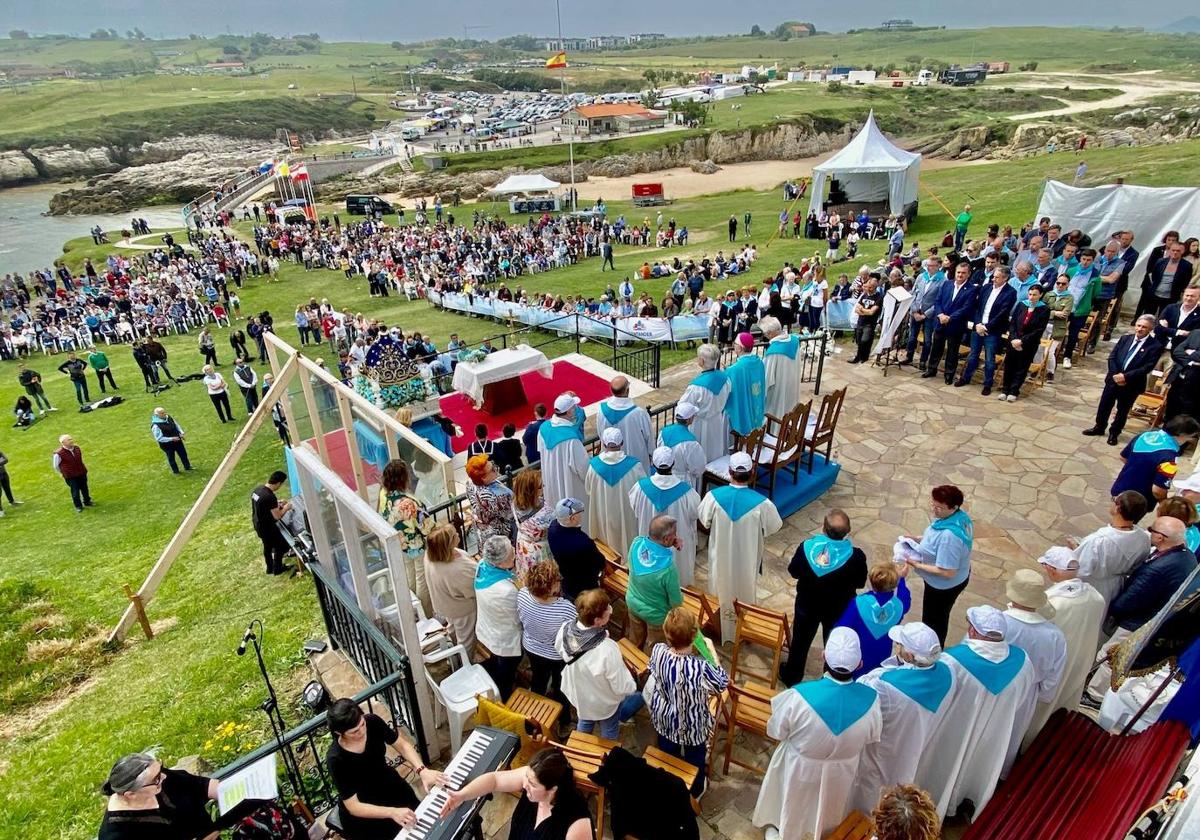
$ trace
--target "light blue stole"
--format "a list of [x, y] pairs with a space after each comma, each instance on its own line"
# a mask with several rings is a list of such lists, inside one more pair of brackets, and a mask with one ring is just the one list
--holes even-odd
[[729, 416], [731, 428], [740, 435], [746, 435], [757, 428], [761, 428], [765, 421], [765, 400], [766, 384], [765, 369], [762, 359], [755, 355], [747, 355], [742, 357], [727, 369], [730, 382], [730, 393], [726, 403], [726, 411]]
[[691, 490], [691, 485], [684, 480], [667, 489], [663, 489], [654, 484], [651, 477], [644, 477], [638, 481], [638, 485], [658, 513], [662, 513]]
[[901, 601], [895, 593], [885, 602], [881, 604], [873, 592], [865, 592], [855, 597], [855, 606], [860, 619], [866, 629], [875, 639], [879, 639], [886, 635], [891, 627], [899, 623], [903, 616], [904, 609]]
[[1156, 429], [1141, 434], [1134, 441], [1132, 451], [1136, 453], [1143, 453], [1164, 450], [1169, 450], [1175, 453], [1179, 452], [1179, 446], [1171, 436], [1161, 429]]
[[737, 487], [729, 485], [716, 488], [709, 493], [733, 522], [737, 522], [740, 518], [767, 500], [763, 495], [748, 487]]
[[660, 433], [662, 445], [672, 448], [683, 443], [690, 441], [697, 441], [689, 427], [678, 423], [673, 423], [664, 427]]
[[638, 406], [632, 405], [625, 408], [614, 408], [603, 401], [600, 405], [600, 409], [609, 424], [615, 426]]
[[[853, 547], [849, 539], [834, 540], [823, 534], [817, 534], [803, 542], [804, 554], [812, 570], [819, 578], [842, 567], [852, 557]], [[825, 558], [823, 562], [818, 562], [821, 556]]]
[[502, 581], [515, 579], [513, 571], [502, 569], [485, 562], [479, 562], [473, 586], [475, 590], [482, 590]]
[[765, 356], [779, 355], [783, 355], [794, 361], [797, 355], [800, 342], [798, 336], [792, 335], [785, 341], [770, 341], [767, 345]]
[[637, 458], [627, 455], [622, 461], [611, 463], [605, 461], [598, 455], [590, 459], [590, 466], [605, 483], [610, 486], [616, 486], [639, 462]]
[[1026, 659], [1026, 654], [1020, 647], [1009, 645], [1009, 655], [1002, 662], [994, 662], [979, 655], [965, 643], [946, 649], [946, 654], [953, 657], [993, 695], [999, 695], [1019, 673]]
[[665, 569], [674, 562], [674, 552], [672, 548], [660, 545], [644, 535], [635, 538], [629, 549], [630, 563], [630, 570], [632, 575], [642, 575], [654, 573]]
[[728, 375], [724, 371], [713, 369], [702, 373], [692, 380], [691, 384], [705, 389], [711, 392], [714, 396], [719, 394], [722, 389], [729, 380]]
[[793, 687], [803, 698], [834, 735], [839, 735], [869, 712], [879, 696], [872, 687], [856, 682], [840, 683], [825, 675], [822, 679], [799, 683]]
[[953, 677], [948, 666], [939, 661], [934, 663], [931, 667], [903, 667], [885, 670], [880, 679], [896, 688], [900, 692], [934, 714], [953, 685]]
[[963, 510], [959, 509], [949, 516], [944, 518], [935, 519], [930, 526], [934, 531], [949, 531], [960, 539], [970, 552], [973, 546], [973, 524], [970, 518]]
[[565, 441], [573, 439], [582, 440], [582, 436], [577, 426], [573, 425], [568, 426], [558, 425], [553, 425], [549, 422], [545, 422], [539, 427], [538, 434], [542, 444], [538, 448], [543, 452], [552, 450]]

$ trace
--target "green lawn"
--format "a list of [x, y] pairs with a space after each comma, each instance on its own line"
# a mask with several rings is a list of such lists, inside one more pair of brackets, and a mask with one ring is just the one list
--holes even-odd
[[[121, 583], [139, 584], [234, 437], [235, 427], [216, 423], [200, 383], [188, 383], [153, 398], [142, 393], [140, 377], [126, 347], [114, 347], [110, 356], [126, 405], [90, 414], [76, 414], [67, 377], [54, 371], [58, 357], [33, 360], [58, 411], [24, 432], [0, 428], [0, 447], [9, 457], [14, 492], [26, 503], [1, 520], [5, 561], [0, 570], [0, 607], [14, 614], [0, 624], [0, 652], [17, 661], [30, 641], [57, 652], [63, 665], [15, 661], [0, 670], [6, 680], [42, 672], [53, 687], [80, 683], [79, 692], [51, 713], [35, 702], [41, 695], [8, 698], [0, 724], [0, 836], [90, 838], [103, 804], [95, 792], [116, 755], [160, 743], [168, 760], [199, 752], [218, 764], [262, 735], [259, 683], [251, 660], [233, 655], [243, 628], [252, 615], [264, 618], [271, 671], [277, 678], [298, 680], [301, 642], [321, 632], [319, 614], [309, 581], [265, 579], [258, 544], [250, 531], [246, 497], [251, 487], [284, 462], [272, 429], [264, 429], [149, 607], [152, 619], [167, 624], [151, 644], [134, 640], [122, 651], [107, 657], [88, 647], [87, 637], [108, 630], [124, 608]], [[363, 280], [346, 281], [339, 273], [288, 267], [277, 285], [251, 279], [242, 293], [244, 311], [272, 310], [282, 338], [296, 340], [289, 315], [297, 302], [314, 295], [428, 334], [442, 347], [451, 331], [473, 342], [501, 329], [491, 322], [433, 311], [426, 303], [369, 299]], [[1070, 178], [1076, 162], [1072, 154], [930, 172], [921, 180], [954, 210], [971, 200], [980, 232], [988, 221], [1017, 225], [1033, 216], [1044, 177]], [[725, 248], [725, 223], [731, 213], [753, 212], [762, 259], [750, 279], [816, 251], [818, 243], [788, 239], [765, 245], [782, 204], [777, 192], [738, 192], [679, 201], [663, 211], [691, 229], [694, 241], [683, 253], [698, 257]], [[1133, 183], [1160, 185], [1200, 181], [1200, 141], [1142, 149], [1088, 150], [1089, 181], [1099, 183], [1123, 174]], [[530, 279], [526, 288], [595, 295], [653, 254], [619, 248], [615, 257], [621, 275], [601, 274], [596, 260]], [[97, 507], [76, 516], [63, 483], [50, 469], [49, 456], [64, 431], [73, 434], [87, 454]], [[160, 403], [185, 427], [196, 473], [172, 476], [148, 431], [149, 412]], [[911, 237], [925, 244], [939, 238], [950, 222], [925, 191]], [[176, 375], [200, 367], [193, 335], [167, 340]], [[254, 726], [229, 753], [205, 745], [225, 720]], [[7, 411], [19, 392], [13, 363], [0, 363], [0, 403]], [[76, 239], [65, 258], [73, 265], [108, 252]], [[647, 212], [615, 201], [609, 212], [640, 220]], [[862, 247], [863, 263], [881, 254], [882, 243]], [[218, 337], [220, 357], [228, 372], [229, 351], [223, 331]], [[688, 350], [665, 353], [666, 363], [686, 359]], [[668, 284], [660, 279], [649, 285], [661, 296]]]

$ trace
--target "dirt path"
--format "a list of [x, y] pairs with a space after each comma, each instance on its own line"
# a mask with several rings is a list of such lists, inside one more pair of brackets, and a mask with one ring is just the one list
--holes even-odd
[[1186, 92], [1200, 92], [1200, 83], [1164, 78], [1158, 75], [1158, 71], [1141, 71], [1127, 74], [1085, 75], [1064, 72], [1026, 73], [1012, 78], [1004, 77], [1004, 86], [1022, 89], [1054, 87], [1064, 83], [1079, 89], [1116, 88], [1122, 91], [1119, 95], [1095, 101], [1066, 102], [1063, 107], [1019, 114], [1009, 115], [1008, 119], [1014, 121], [1025, 121], [1105, 109], [1134, 107], [1147, 100], [1166, 94]]

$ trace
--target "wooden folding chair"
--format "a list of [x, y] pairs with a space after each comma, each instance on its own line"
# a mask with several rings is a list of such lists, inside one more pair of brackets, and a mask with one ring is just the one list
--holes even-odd
[[757, 470], [765, 471], [769, 474], [768, 497], [773, 498], [777, 473], [791, 464], [794, 481], [798, 481], [799, 466], [804, 449], [804, 434], [811, 414], [812, 400], [796, 406], [780, 419], [767, 413], [764, 434], [755, 463]]
[[627, 638], [622, 638], [618, 642], [623, 661], [636, 681], [648, 673], [649, 665], [649, 655], [635, 645]]
[[1083, 328], [1080, 332], [1077, 344], [1073, 353], [1072, 360], [1072, 364], [1075, 364], [1082, 360], [1085, 354], [1092, 335], [1095, 330], [1099, 328], [1100, 321], [1098, 312], [1093, 311], [1088, 317]]
[[767, 733], [767, 724], [771, 714], [771, 700], [775, 692], [766, 686], [749, 682], [744, 686], [738, 686], [731, 683], [728, 688], [730, 699], [723, 771], [727, 775], [731, 763], [759, 774], [765, 773], [765, 768], [747, 764], [732, 757], [732, 753], [737, 730], [745, 731], [775, 744]]
[[523, 716], [540, 730], [543, 735], [554, 732], [554, 726], [561, 716], [563, 709], [563, 704], [523, 688], [517, 687], [512, 693], [504, 704], [505, 708]]
[[594, 541], [597, 548], [606, 561], [621, 564], [623, 555], [599, 539], [595, 539]]
[[833, 440], [847, 390], [848, 389], [844, 387], [825, 396], [811, 432], [806, 429], [803, 444], [804, 448], [809, 451], [808, 471], [811, 475], [814, 467], [815, 455], [819, 447], [825, 446], [824, 456], [827, 462], [831, 459]]
[[[686, 789], [691, 790], [699, 773], [699, 768], [677, 757], [664, 752], [656, 746], [647, 746], [644, 751], [642, 756], [648, 766], [662, 769], [680, 779], [684, 784]], [[692, 807], [695, 813], [700, 814], [700, 804], [694, 797], [690, 797]]]
[[856, 810], [851, 812], [830, 834], [826, 836], [825, 840], [870, 840], [874, 835], [874, 828], [871, 818]]
[[779, 667], [782, 660], [782, 652], [790, 637], [789, 623], [786, 614], [751, 604], [746, 604], [734, 599], [734, 608], [737, 619], [730, 671], [731, 682], [736, 676], [742, 644], [750, 643], [759, 644], [770, 648], [773, 652], [770, 674], [770, 685], [773, 689], [777, 685]]
[[592, 781], [590, 775], [600, 769], [610, 750], [618, 746], [617, 742], [573, 731], [565, 744], [551, 742], [551, 745], [561, 750], [572, 768], [577, 787], [585, 797], [595, 795], [597, 799], [596, 822], [596, 837], [603, 837], [605, 819], [606, 789]]
[[719, 618], [720, 603], [716, 596], [693, 587], [682, 587], [684, 602], [682, 606], [690, 612], [696, 619], [701, 630], [712, 636], [719, 645], [722, 641], [721, 634], [721, 626]]
[[[609, 596], [611, 602], [625, 601], [629, 583], [629, 570], [618, 561], [605, 555], [605, 567], [600, 580], [601, 587]], [[627, 629], [626, 624], [610, 620], [623, 636]]]
[[1024, 385], [1036, 388], [1044, 387], [1049, 368], [1050, 350], [1053, 344], [1052, 339], [1042, 339], [1039, 343], [1041, 350], [1040, 360], [1031, 365]]

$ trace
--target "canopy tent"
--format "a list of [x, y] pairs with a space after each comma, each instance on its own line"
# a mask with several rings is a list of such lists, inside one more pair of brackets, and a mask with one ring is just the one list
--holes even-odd
[[549, 192], [560, 186], [560, 183], [549, 179], [539, 173], [534, 174], [512, 175], [491, 189], [490, 192], [500, 195], [526, 194], [528, 193]]
[[843, 148], [826, 161], [814, 167], [810, 204], [810, 211], [820, 212], [825, 196], [827, 180], [836, 178], [845, 194], [847, 203], [888, 201], [890, 214], [899, 214], [917, 198], [918, 183], [921, 155], [903, 150], [888, 140], [878, 127], [872, 111], [858, 134]]

